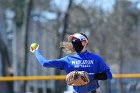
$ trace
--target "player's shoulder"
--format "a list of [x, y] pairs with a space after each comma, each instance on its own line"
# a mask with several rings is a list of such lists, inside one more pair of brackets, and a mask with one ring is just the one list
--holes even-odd
[[68, 61], [72, 58], [76, 56], [73, 55], [68, 55], [61, 58], [62, 59], [66, 61]]
[[87, 52], [90, 53], [88, 54], [95, 58], [99, 59], [103, 59], [102, 58], [99, 54], [91, 52]]
[[67, 60], [68, 56], [65, 56], [60, 59]]

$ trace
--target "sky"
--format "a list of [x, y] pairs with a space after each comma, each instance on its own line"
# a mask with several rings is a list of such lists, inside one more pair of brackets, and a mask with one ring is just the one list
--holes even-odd
[[[92, 6], [94, 2], [95, 3], [96, 3], [97, 7], [98, 5], [103, 7], [104, 9], [109, 10], [111, 9], [114, 3], [114, 0], [110, 0], [108, 1], [110, 2], [105, 2], [109, 0], [107, 0], [74, 0], [74, 3], [79, 4], [84, 3], [82, 4], [83, 6], [90, 5]], [[69, 0], [52, 0], [52, 4], [56, 3], [54, 4], [61, 9], [63, 10], [61, 11], [66, 11], [68, 3]], [[96, 1], [97, 2], [95, 2], [95, 1]], [[62, 2], [63, 2], [63, 3], [62, 4]]]
[[[96, 6], [100, 6], [106, 11], [111, 11], [113, 6], [115, 2], [115, 0], [75, 0], [73, 1], [77, 4], [79, 4], [83, 2], [84, 5], [92, 5], [92, 7], [95, 3]], [[54, 3], [59, 7], [63, 10], [61, 11], [65, 11], [67, 7], [68, 3], [69, 0], [52, 0], [52, 3]], [[135, 2], [139, 1], [140, 2], [140, 0], [129, 0], [127, 1]], [[140, 3], [139, 3], [137, 7], [140, 8]]]
[[[113, 5], [115, 4], [115, 0], [73, 0], [75, 4], [78, 4], [76, 5], [80, 4], [85, 7], [93, 7], [94, 5], [98, 7], [101, 7], [104, 11], [109, 12], [111, 12], [113, 9]], [[63, 12], [65, 12], [67, 9], [68, 4], [69, 0], [52, 0], [50, 4], [53, 8], [54, 6], [54, 9], [58, 9], [62, 11]], [[51, 19], [49, 20], [54, 19], [56, 18], [56, 14], [48, 11], [44, 11], [40, 14], [42, 15], [41, 19], [38, 19], [43, 21], [46, 22], [44, 19], [44, 18], [47, 19]], [[137, 8], [139, 8], [140, 10], [140, 0], [127, 0], [133, 2], [134, 2], [134, 3], [138, 1], [139, 1], [139, 5], [138, 3]], [[39, 18], [35, 17], [34, 20], [35, 18], [35, 20]]]

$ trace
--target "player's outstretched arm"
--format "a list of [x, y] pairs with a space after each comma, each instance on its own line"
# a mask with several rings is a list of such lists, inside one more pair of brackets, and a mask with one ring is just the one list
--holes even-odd
[[[34, 53], [37, 59], [42, 66], [47, 67], [51, 67], [60, 69], [64, 69], [66, 62], [65, 63], [65, 58], [58, 59], [54, 60], [48, 60], [42, 55], [41, 54], [39, 50], [38, 51], [39, 45], [37, 44], [33, 44], [35, 43], [31, 44], [30, 49], [31, 52]], [[37, 46], [38, 46], [38, 47], [37, 48]]]

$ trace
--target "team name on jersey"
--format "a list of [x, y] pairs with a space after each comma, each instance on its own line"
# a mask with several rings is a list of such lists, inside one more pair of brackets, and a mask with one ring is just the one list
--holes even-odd
[[94, 61], [92, 60], [74, 60], [73, 62], [72, 60], [72, 65], [73, 63], [74, 67], [78, 68], [76, 67], [90, 67], [92, 63], [93, 65]]

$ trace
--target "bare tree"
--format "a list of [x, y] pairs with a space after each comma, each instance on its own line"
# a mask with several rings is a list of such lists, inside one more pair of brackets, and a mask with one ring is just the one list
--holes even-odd
[[[61, 43], [59, 42], [64, 41], [64, 39], [67, 33], [67, 30], [69, 26], [69, 22], [70, 10], [72, 6], [72, 1], [74, 0], [69, 0], [69, 5], [68, 3], [67, 11], [65, 13], [63, 21], [63, 31], [61, 32], [64, 32], [60, 35], [60, 39], [56, 42]], [[59, 85], [62, 85], [60, 83], [62, 82], [58, 81], [57, 81], [55, 85], [56, 89], [55, 92], [59, 93], [63, 91], [61, 90], [60, 90], [62, 86], [59, 87]], [[62, 48], [61, 48], [58, 53], [59, 53], [58, 56], [58, 58], [60, 58], [64, 55], [63, 54]], [[60, 73], [59, 69], [58, 71], [57, 69], [55, 72], [56, 75], [59, 75]], [[59, 44], [58, 43], [58, 45], [59, 45]]]
[[[27, 71], [28, 57], [29, 48], [28, 45], [28, 36], [29, 32], [30, 20], [31, 18], [30, 17], [33, 3], [33, 0], [26, 0], [26, 3], [24, 12], [23, 27], [22, 31], [23, 39], [24, 45], [23, 43], [24, 46], [23, 51], [24, 49], [23, 54], [24, 60], [23, 58], [24, 68], [23, 69], [25, 77], [27, 75]], [[25, 80], [23, 87], [23, 89], [24, 93], [26, 92], [26, 82]]]

